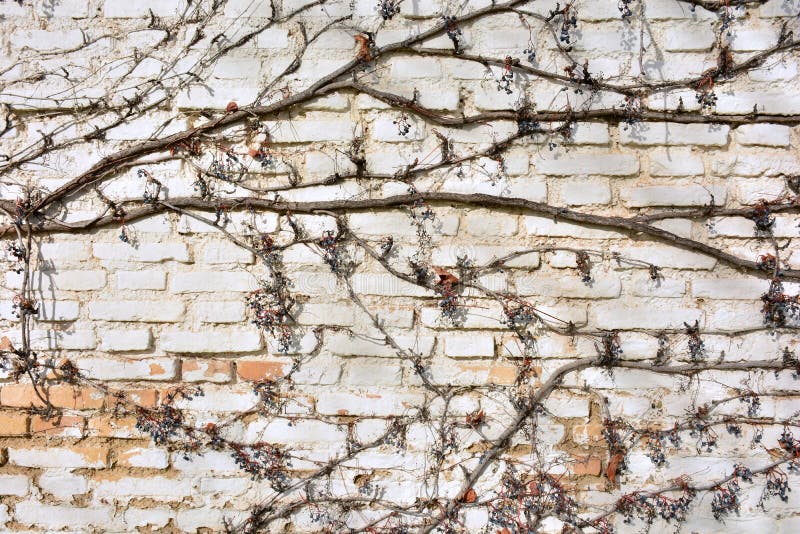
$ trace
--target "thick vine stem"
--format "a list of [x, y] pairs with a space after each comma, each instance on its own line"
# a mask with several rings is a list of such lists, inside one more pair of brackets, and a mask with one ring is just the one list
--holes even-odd
[[[277, 212], [312, 213], [323, 211], [344, 212], [391, 208], [409, 205], [419, 199], [429, 202], [520, 210], [525, 213], [533, 213], [550, 216], [555, 220], [560, 220], [597, 227], [610, 228], [627, 232], [633, 235], [642, 235], [687, 250], [704, 254], [756, 276], [770, 276], [754, 261], [740, 258], [717, 248], [629, 218], [590, 214], [519, 198], [510, 198], [479, 194], [466, 194], [439, 192], [413, 194], [365, 200], [340, 200], [309, 202], [286, 202], [247, 197], [243, 198], [229, 198], [222, 201], [211, 201], [194, 198], [176, 198], [169, 202], [174, 207], [213, 210], [222, 207], [228, 210], [240, 210], [259, 209]], [[75, 231], [102, 227], [119, 222], [115, 215], [106, 215], [88, 221], [71, 223], [67, 230], [55, 222], [37, 230], [49, 232], [62, 230]], [[133, 221], [169, 208], [143, 207], [127, 210], [126, 220]], [[786, 269], [782, 271], [783, 278], [800, 281], [800, 270]]]

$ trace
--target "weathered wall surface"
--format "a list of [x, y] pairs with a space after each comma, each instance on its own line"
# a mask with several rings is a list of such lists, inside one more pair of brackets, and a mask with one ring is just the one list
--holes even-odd
[[[259, 480], [243, 470], [231, 443], [269, 442], [293, 457], [283, 476], [295, 481], [314, 473], [315, 493], [287, 492], [274, 507], [303, 498], [320, 503], [288, 509], [267, 530], [346, 532], [389, 517], [375, 532], [420, 520], [402, 512], [427, 499], [443, 499], [425, 512], [498, 494], [507, 499], [509, 465], [524, 482], [540, 472], [551, 473], [580, 504], [575, 517], [590, 518], [615, 509], [622, 495], [666, 487], [679, 475], [713, 491], [698, 493], [688, 512], [684, 532], [796, 532], [800, 527], [800, 491], [760, 504], [765, 478], [740, 483], [739, 512], [713, 518], [714, 485], [741, 464], [760, 470], [785, 452], [778, 438], [796, 422], [798, 379], [791, 368], [798, 341], [790, 305], [798, 281], [785, 278], [786, 320], [765, 320], [764, 304], [775, 273], [765, 255], [778, 253], [780, 270], [800, 269], [797, 214], [790, 207], [797, 190], [800, 99], [796, 49], [774, 50], [796, 38], [798, 4], [779, 0], [720, 10], [661, 0], [633, 4], [627, 21], [612, 0], [582, 0], [570, 5], [567, 43], [562, 39], [563, 13], [548, 24], [537, 18], [564, 7], [538, 0], [513, 6], [534, 15], [498, 11], [449, 28], [464, 52], [454, 56], [452, 40], [442, 31], [421, 45], [447, 52], [376, 51], [440, 24], [442, 15], [462, 16], [490, 4], [404, 1], [399, 12], [384, 22], [374, 1], [320, 3], [272, 24], [267, 17], [302, 9], [303, 3], [230, 0], [215, 6], [171, 0], [0, 1], [0, 76], [2, 179], [4, 242], [15, 243], [13, 201], [40, 199], [120, 151], [231, 115], [253, 102], [276, 108], [115, 164], [43, 211], [51, 231], [33, 232], [30, 285], [6, 243], [0, 329], [17, 350], [27, 344], [42, 362], [73, 362], [81, 378], [48, 382], [46, 366], [20, 376], [8, 355], [0, 372], [0, 531], [220, 531], [226, 518], [241, 523], [258, 504], [276, 496], [276, 470]], [[275, 264], [290, 281], [295, 305], [274, 333], [253, 323], [252, 292], [276, 276]], [[474, 486], [473, 498], [463, 497], [464, 479], [544, 383], [551, 389]], [[493, 505], [457, 508], [453, 531], [522, 532], [522, 526], [498, 521]], [[357, 56], [365, 63], [323, 93], [280, 107]], [[166, 443], [153, 440], [154, 427], [169, 428], [163, 406], [181, 408], [182, 422], [199, 430], [193, 438], [178, 428]], [[623, 419], [624, 469], [608, 466], [619, 459], [603, 420]], [[29, 287], [37, 308], [24, 341], [16, 304]], [[433, 192], [457, 194], [370, 208], [369, 200]], [[715, 73], [724, 49], [735, 66], [761, 54], [766, 58], [744, 72]], [[331, 200], [362, 202], [362, 208], [310, 213], [301, 206]], [[566, 363], [603, 355], [611, 368], [591, 364], [548, 384]], [[566, 211], [645, 225], [651, 230], [570, 220]], [[643, 435], [677, 426], [683, 439], [655, 447]], [[523, 301], [535, 307], [537, 319], [510, 321], [507, 312]], [[694, 374], [651, 372], [655, 359], [673, 366], [699, 365]], [[560, 532], [569, 515], [558, 512], [532, 530]], [[751, 208], [770, 201], [765, 229], [758, 233]], [[530, 201], [506, 206], [464, 197], [475, 194]], [[53, 224], [81, 224], [103, 215], [104, 223], [77, 232]], [[483, 270], [469, 271], [460, 256], [480, 267], [519, 251], [524, 253]], [[326, 495], [353, 499], [348, 512], [318, 498]], [[266, 203], [244, 210], [229, 199], [250, 196]], [[454, 289], [458, 309], [447, 317], [446, 289]], [[352, 238], [325, 248], [346, 223]], [[667, 91], [651, 91], [646, 84], [681, 79]], [[264, 234], [288, 248], [265, 253]], [[429, 268], [418, 286], [410, 259]], [[703, 87], [712, 90], [717, 102], [702, 110]], [[227, 442], [217, 448], [208, 429], [217, 426]], [[444, 271], [473, 287], [449, 287]], [[359, 43], [367, 31], [375, 32], [375, 49]], [[270, 208], [267, 201], [298, 202], [296, 208]], [[640, 528], [610, 517], [620, 533]], [[640, 84], [644, 96], [611, 88]], [[318, 475], [326, 461], [346, 457], [327, 473]], [[277, 383], [274, 399], [257, 386]], [[672, 121], [651, 112], [678, 109]], [[668, 459], [661, 465], [653, 451], [662, 448]], [[565, 218], [539, 207], [565, 208]]]

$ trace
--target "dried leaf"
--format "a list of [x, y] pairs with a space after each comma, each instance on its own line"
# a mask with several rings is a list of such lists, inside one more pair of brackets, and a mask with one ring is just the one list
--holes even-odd
[[484, 422], [485, 414], [483, 410], [478, 410], [466, 415], [466, 424], [472, 428], [476, 428], [480, 426]]
[[0, 351], [9, 351], [9, 352], [14, 350], [14, 348], [13, 344], [8, 337], [4, 336], [0, 339]]
[[434, 272], [438, 275], [439, 279], [437, 283], [439, 285], [447, 285], [452, 286], [458, 284], [459, 279], [451, 273], [443, 269], [434, 266], [433, 268]]
[[470, 503], [474, 503], [477, 499], [477, 494], [473, 488], [469, 488], [462, 498], [463, 502], [470, 504]]
[[616, 484], [616, 477], [618, 468], [620, 463], [624, 457], [624, 453], [619, 452], [614, 454], [609, 461], [607, 468], [606, 475], [609, 480], [612, 484]]
[[357, 53], [357, 59], [365, 61], [371, 61], [371, 55], [369, 49], [370, 45], [370, 41], [369, 37], [361, 34], [356, 34], [354, 37], [355, 41], [358, 43], [359, 49]]

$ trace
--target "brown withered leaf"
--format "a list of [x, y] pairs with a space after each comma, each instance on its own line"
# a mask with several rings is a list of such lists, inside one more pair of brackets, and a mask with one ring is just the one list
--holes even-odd
[[434, 272], [438, 275], [439, 279], [436, 284], [445, 286], [447, 285], [452, 286], [458, 284], [459, 280], [456, 276], [449, 272], [443, 269], [434, 266], [433, 268]]
[[8, 337], [4, 336], [0, 339], [0, 351], [5, 351], [9, 352], [14, 351], [14, 347], [13, 344]]
[[477, 499], [477, 495], [476, 491], [472, 488], [469, 488], [465, 493], [462, 498], [462, 501], [469, 504], [474, 503]]
[[476, 410], [471, 413], [466, 415], [466, 423], [469, 427], [473, 428], [477, 428], [483, 423], [485, 418], [485, 414], [483, 410]]
[[624, 454], [620, 452], [613, 455], [609, 461], [607, 468], [606, 475], [609, 480], [612, 484], [616, 484], [617, 471], [620, 463], [624, 459]]
[[365, 61], [371, 61], [370, 46], [370, 41], [369, 37], [361, 34], [356, 34], [354, 38], [359, 47], [357, 54], [357, 59]]

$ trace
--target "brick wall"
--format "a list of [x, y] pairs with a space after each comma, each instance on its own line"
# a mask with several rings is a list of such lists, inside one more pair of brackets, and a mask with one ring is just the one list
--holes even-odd
[[[446, 502], [464, 502], [462, 469], [471, 470], [519, 412], [513, 400], [536, 391], [568, 363], [597, 355], [614, 335], [625, 366], [611, 370], [594, 365], [566, 374], [529, 419], [537, 426], [513, 434], [502, 455], [474, 486], [479, 498], [500, 490], [509, 465], [525, 473], [536, 463], [565, 484], [585, 519], [611, 509], [625, 493], [661, 489], [683, 474], [699, 485], [724, 481], [740, 463], [755, 471], [775, 460], [782, 432], [797, 422], [796, 373], [746, 364], [797, 354], [797, 316], [769, 329], [762, 310], [771, 274], [647, 232], [553, 216], [535, 207], [548, 205], [594, 216], [621, 217], [751, 262], [779, 250], [782, 270], [800, 269], [797, 210], [776, 209], [768, 232], [757, 232], [747, 210], [763, 201], [792, 204], [791, 176], [800, 174], [798, 58], [794, 47], [775, 52], [783, 24], [797, 35], [797, 1], [773, 0], [720, 10], [669, 0], [647, 1], [644, 26], [636, 16], [626, 21], [613, 0], [578, 0], [568, 46], [532, 15], [530, 32], [513, 11], [497, 12], [460, 24], [461, 58], [444, 31], [422, 44], [449, 53], [396, 52], [355, 71], [358, 83], [408, 99], [439, 117], [486, 115], [472, 125], [447, 124], [353, 87], [329, 91], [274, 114], [263, 114], [255, 131], [235, 123], [209, 132], [200, 156], [178, 144], [132, 160], [47, 208], [49, 231], [34, 232], [31, 288], [39, 307], [28, 340], [39, 358], [73, 362], [82, 377], [76, 384], [49, 382], [47, 406], [27, 376], [16, 377], [9, 361], [0, 370], [0, 531], [217, 531], [245, 520], [255, 506], [277, 495], [273, 480], [251, 478], [226, 449], [185, 450], [186, 439], [159, 443], [137, 423], [137, 408], [159, 410], [180, 385], [201, 387], [202, 396], [175, 397], [186, 421], [200, 429], [216, 424], [235, 443], [270, 442], [292, 453], [290, 476], [299, 481], [332, 459], [353, 455], [313, 483], [336, 498], [381, 496], [367, 506], [320, 518], [324, 505], [289, 510], [266, 529], [287, 532], [362, 529], [393, 509], [438, 495]], [[351, 61], [359, 51], [353, 35], [372, 30], [378, 48], [405, 39], [440, 23], [442, 17], [491, 7], [488, 2], [404, 2], [392, 20], [382, 21], [374, 1], [336, 2], [229, 0], [216, 7], [179, 0], [0, 1], [0, 102], [3, 117], [1, 197], [12, 203], [34, 189], [40, 196], [66, 185], [105, 156], [236, 113], [228, 104], [278, 106]], [[352, 234], [377, 247], [387, 235], [394, 239], [390, 264], [406, 273], [426, 234], [428, 264], [458, 274], [464, 256], [477, 267], [522, 250], [497, 268], [485, 269], [459, 297], [459, 321], [446, 319], [435, 287], [399, 278], [354, 241], [342, 245], [354, 267], [346, 282], [332, 270], [318, 240], [345, 223]], [[722, 46], [728, 46], [734, 65], [772, 51], [746, 72], [716, 82], [714, 109], [701, 111], [695, 84], [653, 93], [637, 102], [641, 117], [619, 92], [576, 85], [521, 70], [502, 88], [505, 66], [468, 59], [518, 57], [522, 65], [564, 76], [569, 57], [611, 86], [697, 78], [717, 66]], [[714, 489], [695, 499], [683, 529], [687, 532], [795, 532], [800, 526], [798, 491], [760, 504], [763, 482], [741, 484], [739, 511], [716, 521], [710, 505]], [[281, 251], [295, 301], [288, 348], [253, 323], [247, 297], [271, 274], [262, 257], [228, 238], [251, 245], [258, 234], [291, 244], [300, 226], [308, 239]], [[656, 431], [687, 423], [687, 415], [726, 397], [714, 413], [745, 421], [739, 430], [716, 422], [713, 447], [692, 418], [678, 445], [666, 444], [667, 463], [654, 463], [645, 439], [626, 451], [623, 470], [609, 474], [614, 455], [604, 437], [606, 417]], [[152, 175], [164, 200], [200, 197], [199, 176], [231, 146], [245, 154], [255, 146], [269, 146], [276, 163], [264, 167], [242, 155], [252, 176], [233, 183], [210, 179], [207, 203], [114, 218], [108, 201], [140, 203]], [[417, 225], [408, 204], [346, 211], [303, 214], [302, 203], [379, 199], [408, 194], [410, 182], [416, 191], [524, 199], [526, 205], [427, 200], [434, 217]], [[24, 344], [13, 302], [25, 282], [5, 244], [15, 242], [12, 228], [5, 227], [0, 330], [16, 348]], [[527, 347], [508, 326], [499, 294], [515, 294], [536, 306], [540, 320]], [[455, 532], [519, 532], [492, 520], [491, 507], [460, 508]], [[522, 129], [513, 112], [524, 109], [557, 114], [536, 123], [543, 131], [569, 122], [565, 131], [518, 136], [498, 151], [490, 147]], [[671, 365], [697, 364], [688, 330], [696, 323], [703, 338], [702, 367], [691, 373], [653, 373], [647, 367], [667, 353]], [[435, 490], [424, 477], [445, 427], [455, 438]], [[290, 374], [279, 411], [264, 409], [256, 385]], [[242, 196], [297, 204], [300, 209], [229, 209], [226, 200]], [[406, 419], [404, 448], [389, 440], [352, 454], [353, 440], [367, 444]], [[544, 18], [557, 6], [540, 0], [515, 6]], [[53, 229], [53, 221], [80, 225], [99, 216], [112, 219], [85, 230]], [[561, 532], [564, 517], [552, 516], [537, 526], [537, 532]], [[572, 119], [564, 113], [627, 108], [625, 112]], [[461, 162], [442, 164], [441, 143], [445, 137]], [[352, 140], [360, 139], [366, 164], [357, 174]], [[582, 280], [577, 259], [588, 254], [591, 281]], [[425, 356], [425, 384], [409, 353]], [[790, 277], [782, 282], [786, 295], [798, 295], [798, 282]], [[464, 385], [444, 402], [432, 390]], [[463, 421], [480, 410], [485, 418], [477, 430]], [[760, 394], [760, 410], [749, 411], [747, 391]], [[283, 496], [274, 506], [298, 500], [302, 487]], [[618, 533], [637, 529], [616, 517]], [[653, 113], [680, 110], [671, 121]], [[414, 416], [424, 404], [431, 420]]]

